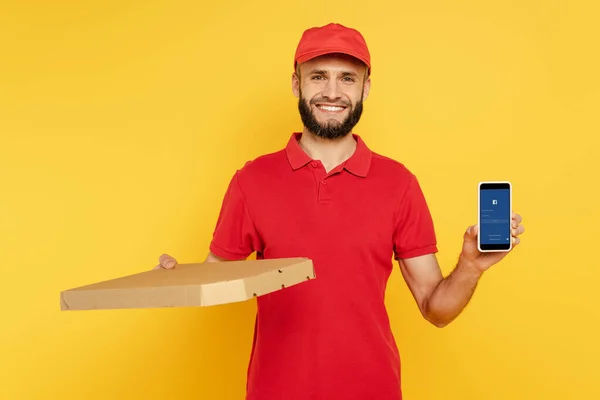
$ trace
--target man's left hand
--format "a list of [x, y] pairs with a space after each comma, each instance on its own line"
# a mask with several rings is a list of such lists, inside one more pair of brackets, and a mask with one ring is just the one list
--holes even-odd
[[511, 231], [512, 247], [510, 251], [494, 252], [479, 252], [477, 245], [477, 236], [479, 232], [479, 225], [474, 225], [469, 227], [464, 234], [464, 242], [459, 262], [474, 268], [481, 273], [485, 271], [508, 255], [520, 242], [519, 236], [524, 232], [524, 227], [521, 223], [523, 218], [520, 215], [512, 212]]

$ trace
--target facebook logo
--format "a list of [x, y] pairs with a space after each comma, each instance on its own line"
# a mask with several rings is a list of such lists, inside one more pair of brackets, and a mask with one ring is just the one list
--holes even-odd
[[493, 199], [495, 200], [492, 200], [492, 204], [495, 205], [497, 205], [497, 200]]

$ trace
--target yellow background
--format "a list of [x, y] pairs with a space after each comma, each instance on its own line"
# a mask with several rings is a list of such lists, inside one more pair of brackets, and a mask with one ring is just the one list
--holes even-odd
[[448, 273], [456, 262], [465, 228], [476, 221], [477, 182], [504, 178], [514, 183], [514, 209], [523, 215], [526, 229], [521, 246], [484, 276], [469, 307], [452, 325], [440, 330], [423, 321], [396, 267], [386, 297], [403, 361], [403, 386], [407, 399], [600, 399], [600, 318], [598, 294], [600, 267], [595, 253], [600, 239], [600, 212], [598, 207], [600, 74], [598, 8], [596, 1], [457, 1], [235, 2], [111, 1], [99, 2], [3, 2], [0, 11], [0, 254], [1, 260], [0, 399], [242, 399], [256, 305], [252, 302], [202, 309], [177, 309], [59, 312], [59, 292], [64, 289], [150, 269], [164, 251], [184, 262], [200, 262], [205, 256], [224, 191], [233, 172], [247, 160], [283, 147], [292, 131], [302, 129], [290, 85], [294, 49], [304, 28], [334, 21], [361, 29], [369, 44], [373, 61], [373, 86], [357, 131], [373, 150], [401, 161], [419, 176], [435, 220], [444, 272]]

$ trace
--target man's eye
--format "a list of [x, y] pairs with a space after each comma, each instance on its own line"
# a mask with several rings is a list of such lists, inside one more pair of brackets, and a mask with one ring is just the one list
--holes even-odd
[[343, 81], [348, 82], [355, 82], [355, 80], [353, 78], [349, 77], [345, 77], [344, 76]]
[[316, 76], [313, 76], [312, 79], [315, 80], [320, 80], [325, 78], [319, 75]]

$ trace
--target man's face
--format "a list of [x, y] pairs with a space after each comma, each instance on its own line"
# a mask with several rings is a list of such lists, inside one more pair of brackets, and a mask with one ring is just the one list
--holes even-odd
[[362, 113], [362, 102], [368, 95], [370, 87], [370, 81], [366, 75], [367, 67], [362, 63], [353, 57], [341, 55], [325, 55], [305, 62], [298, 68], [299, 76], [295, 73], [292, 78], [292, 86], [294, 94], [299, 98], [298, 108], [305, 127], [316, 136], [331, 140], [341, 138], [347, 135], [359, 121]]

